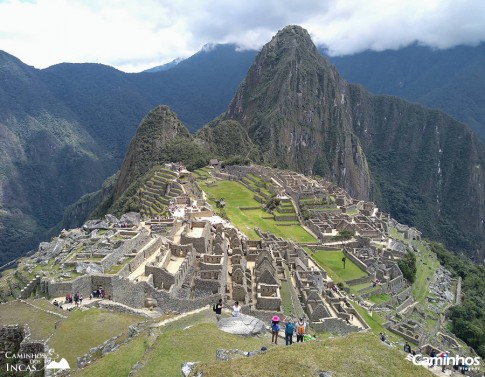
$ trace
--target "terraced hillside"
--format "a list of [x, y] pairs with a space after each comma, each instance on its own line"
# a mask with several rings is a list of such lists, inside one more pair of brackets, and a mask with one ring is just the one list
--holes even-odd
[[143, 217], [151, 217], [163, 215], [167, 214], [167, 206], [171, 200], [179, 196], [184, 192], [181, 184], [176, 181], [177, 173], [165, 168], [160, 167], [154, 170], [152, 175], [140, 188], [138, 192], [140, 200], [140, 212]]

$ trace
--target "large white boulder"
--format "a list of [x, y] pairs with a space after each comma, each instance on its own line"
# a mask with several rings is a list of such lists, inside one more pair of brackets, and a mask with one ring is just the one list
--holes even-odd
[[222, 318], [217, 324], [219, 329], [228, 333], [239, 335], [252, 335], [263, 334], [266, 332], [265, 323], [259, 319], [252, 316], [242, 314], [238, 317], [232, 317]]

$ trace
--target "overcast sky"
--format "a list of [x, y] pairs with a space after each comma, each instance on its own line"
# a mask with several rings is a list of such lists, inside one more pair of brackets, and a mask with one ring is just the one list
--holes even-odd
[[333, 55], [349, 54], [369, 49], [378, 50], [399, 48], [415, 41], [437, 48], [445, 48], [460, 44], [474, 45], [485, 40], [485, 0], [278, 0], [131, 0], [0, 0], [0, 49], [17, 57], [27, 64], [40, 68], [63, 62], [91, 62], [107, 64], [127, 72], [136, 72], [168, 62], [179, 57], [187, 57], [198, 51], [205, 43], [236, 43], [244, 48], [259, 48], [279, 30], [290, 23], [306, 27], [316, 44], [325, 45]]

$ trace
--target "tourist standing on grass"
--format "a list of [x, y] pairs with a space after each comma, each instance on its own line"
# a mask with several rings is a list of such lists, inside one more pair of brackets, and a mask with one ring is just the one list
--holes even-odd
[[222, 313], [223, 304], [222, 303], [222, 299], [219, 299], [218, 303], [216, 304], [215, 305], [214, 311], [215, 311], [217, 321], [219, 321], [221, 319]]
[[297, 342], [303, 342], [306, 329], [306, 324], [304, 321], [303, 317], [300, 317], [298, 322], [296, 324]]
[[239, 317], [241, 314], [241, 306], [240, 306], [238, 301], [235, 301], [235, 303], [233, 307], [233, 314], [232, 312], [233, 317]]
[[274, 342], [276, 345], [280, 329], [280, 323], [279, 325], [280, 318], [276, 315], [272, 317], [271, 329], [272, 331], [272, 343]]
[[408, 343], [407, 341], [404, 346], [404, 351], [407, 353], [411, 353], [411, 348], [409, 344]]
[[291, 345], [293, 342], [293, 334], [295, 326], [294, 322], [293, 322], [292, 318], [290, 318], [286, 317], [284, 321], [285, 325], [285, 339], [286, 345]]

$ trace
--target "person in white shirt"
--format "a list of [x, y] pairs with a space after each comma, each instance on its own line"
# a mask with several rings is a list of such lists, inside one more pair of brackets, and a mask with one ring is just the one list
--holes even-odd
[[238, 301], [236, 301], [233, 307], [233, 314], [232, 312], [233, 317], [239, 317], [241, 313], [241, 306], [240, 306]]

